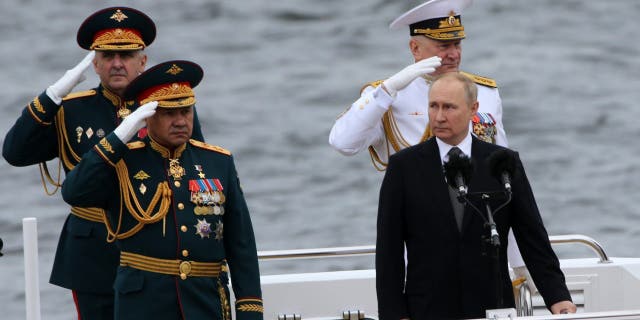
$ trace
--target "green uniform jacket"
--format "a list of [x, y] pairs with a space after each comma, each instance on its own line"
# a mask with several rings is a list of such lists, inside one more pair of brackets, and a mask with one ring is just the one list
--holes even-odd
[[[158, 259], [203, 262], [228, 262], [236, 302], [235, 307], [237, 319], [262, 319], [263, 314], [258, 263], [254, 234], [249, 214], [239, 182], [233, 159], [228, 151], [192, 139], [173, 153], [148, 138], [125, 145], [113, 133], [98, 143], [68, 175], [62, 189], [63, 199], [72, 205], [106, 208], [112, 228], [122, 235], [130, 231], [129, 236], [116, 241], [123, 254], [130, 253]], [[228, 294], [220, 294], [220, 288], [226, 288], [226, 271], [218, 277], [198, 276], [181, 277], [120, 265], [116, 279], [116, 319], [226, 319], [229, 312], [225, 307]], [[223, 199], [204, 198], [211, 190], [222, 191]], [[160, 219], [155, 216], [167, 204], [169, 212]]]
[[[58, 157], [67, 173], [80, 161], [80, 157], [120, 123], [117, 113], [123, 106], [132, 111], [138, 106], [132, 101], [123, 101], [115, 94], [99, 86], [91, 90], [73, 93], [65, 97], [60, 106], [56, 105], [44, 92], [29, 103], [5, 137], [2, 153], [7, 162], [14, 166], [27, 166], [47, 161]], [[113, 283], [119, 259], [117, 247], [106, 242], [106, 230], [100, 219], [88, 220], [69, 213], [64, 225], [60, 237], [50, 280], [52, 284], [78, 291], [105, 294], [113, 294]], [[194, 137], [202, 137], [200, 126], [196, 116], [194, 120]]]

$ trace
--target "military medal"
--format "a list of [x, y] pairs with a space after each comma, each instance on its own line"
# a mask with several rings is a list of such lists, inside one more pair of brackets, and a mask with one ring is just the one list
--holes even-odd
[[[198, 219], [198, 223], [194, 226], [196, 229], [196, 234], [201, 236], [201, 239], [204, 239], [206, 237], [208, 238], [211, 232], [212, 232], [211, 228], [211, 224], [206, 221], [206, 218], [201, 219], [203, 220]], [[216, 226], [216, 240], [218, 236], [218, 226]], [[222, 232], [221, 230], [220, 233]]]
[[169, 164], [169, 169], [168, 174], [174, 178], [174, 180], [181, 180], [181, 177], [185, 175], [185, 170], [184, 168], [180, 166], [179, 159], [169, 159], [170, 163]]
[[87, 137], [87, 138], [91, 138], [94, 132], [93, 131], [91, 127], [89, 128], [85, 131], [85, 133]]
[[223, 237], [223, 223], [220, 221], [219, 220], [216, 224], [216, 228], [214, 232], [215, 234], [215, 239], [221, 241]]
[[121, 118], [123, 119], [128, 116], [131, 112], [132, 111], [126, 108], [127, 107], [123, 107], [119, 109], [117, 113], [119, 118]]
[[205, 174], [202, 171], [202, 166], [200, 165], [194, 165], [195, 169], [199, 172], [198, 175], [201, 179], [204, 179], [205, 178]]
[[[218, 179], [193, 179], [189, 181], [189, 190], [191, 193], [190, 201], [195, 204], [194, 213], [197, 215], [223, 215], [225, 211], [223, 205], [225, 201], [225, 197], [222, 191], [223, 189], [222, 185]], [[195, 169], [199, 169], [197, 165]]]
[[473, 117], [472, 122], [473, 127], [472, 128], [474, 134], [481, 140], [491, 143], [495, 143], [495, 137], [497, 132], [496, 127], [496, 122], [492, 115], [488, 113], [477, 112]]
[[103, 129], [101, 128], [97, 130], [96, 134], [98, 138], [103, 138], [105, 135], [105, 133]]
[[214, 214], [214, 207], [206, 206], [196, 206], [194, 209], [194, 213], [197, 215], [209, 215]]
[[77, 143], [80, 143], [82, 134], [83, 132], [83, 128], [79, 126], [76, 129], [77, 139]]

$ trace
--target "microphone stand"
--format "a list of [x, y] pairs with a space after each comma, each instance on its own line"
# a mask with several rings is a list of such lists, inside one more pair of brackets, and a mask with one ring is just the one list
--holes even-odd
[[[496, 295], [497, 309], [503, 308], [504, 304], [502, 283], [501, 278], [499, 252], [500, 254], [500, 242], [499, 235], [493, 215], [506, 206], [511, 200], [511, 192], [505, 192], [507, 196], [506, 201], [493, 211], [490, 205], [491, 193], [496, 194], [496, 192], [482, 192], [478, 193], [485, 207], [486, 213], [486, 219], [480, 210], [471, 203], [467, 196], [461, 196], [474, 210], [480, 214], [484, 221], [489, 234], [489, 237], [483, 236], [483, 241], [490, 243], [491, 249], [492, 266], [496, 287]], [[499, 192], [499, 194], [503, 194], [503, 192]]]
[[499, 235], [497, 229], [496, 224], [493, 218], [493, 214], [489, 202], [490, 198], [489, 194], [484, 193], [480, 196], [485, 205], [487, 217], [487, 222], [485, 225], [489, 230], [489, 238], [484, 240], [489, 242], [492, 248], [491, 252], [493, 272], [496, 285], [496, 293], [497, 309], [503, 308], [504, 304], [503, 299], [503, 291], [501, 279], [500, 265], [499, 261], [500, 243]]

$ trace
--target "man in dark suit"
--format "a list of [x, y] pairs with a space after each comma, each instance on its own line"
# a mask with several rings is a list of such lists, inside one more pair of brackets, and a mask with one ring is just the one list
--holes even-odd
[[[430, 87], [428, 112], [430, 126], [435, 137], [415, 146], [402, 150], [391, 157], [380, 192], [377, 231], [376, 261], [378, 306], [380, 319], [409, 319], [477, 318], [485, 316], [485, 310], [500, 307], [513, 307], [514, 303], [506, 258], [507, 234], [512, 227], [525, 261], [548, 308], [553, 314], [575, 312], [576, 307], [572, 302], [558, 260], [551, 247], [531, 189], [520, 160], [515, 156], [516, 167], [512, 183], [512, 201], [494, 216], [501, 244], [498, 256], [499, 276], [494, 273], [492, 256], [482, 237], [487, 234], [485, 213], [476, 212], [472, 207], [458, 204], [454, 190], [447, 185], [442, 165], [449, 160], [447, 155], [452, 149], [470, 156], [475, 165], [468, 185], [470, 194], [503, 189], [498, 180], [491, 176], [487, 163], [488, 156], [502, 147], [483, 142], [471, 135], [467, 125], [478, 109], [477, 89], [474, 83], [458, 73], [448, 73], [435, 79]], [[496, 208], [504, 199], [491, 199], [491, 207]], [[499, 289], [504, 303], [499, 306]], [[408, 254], [405, 267], [404, 246]], [[475, 207], [485, 208], [480, 202]]]

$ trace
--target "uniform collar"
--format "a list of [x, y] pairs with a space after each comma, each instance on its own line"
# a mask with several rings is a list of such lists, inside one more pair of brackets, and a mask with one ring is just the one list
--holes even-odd
[[172, 151], [158, 143], [149, 136], [148, 135], [151, 147], [151, 148], [162, 155], [162, 157], [169, 159], [176, 159], [180, 158], [183, 152], [186, 148], [187, 143], [185, 143], [174, 150]]
[[[470, 132], [468, 132], [466, 137], [457, 145], [456, 145], [466, 156], [471, 157], [471, 153], [472, 139]], [[436, 141], [438, 146], [441, 162], [444, 164], [447, 154], [453, 146], [446, 143], [436, 137]]]

